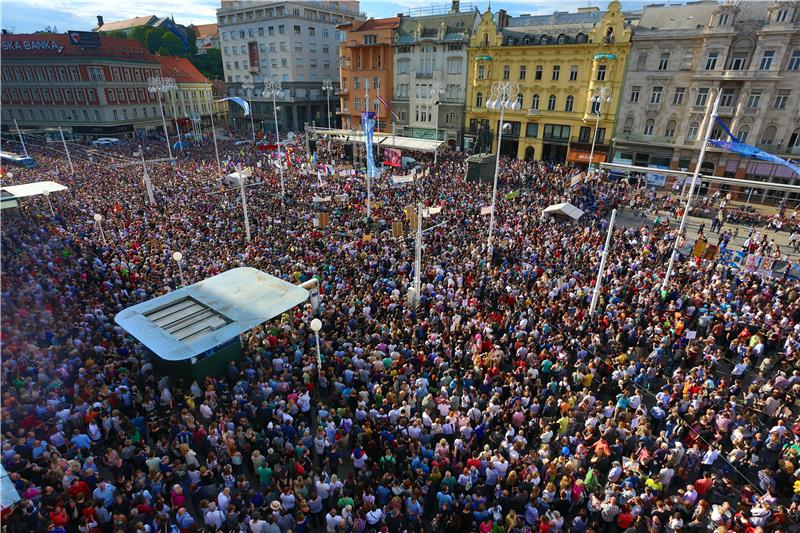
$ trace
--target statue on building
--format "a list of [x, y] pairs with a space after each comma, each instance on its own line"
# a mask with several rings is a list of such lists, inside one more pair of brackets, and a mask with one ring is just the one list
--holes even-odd
[[603, 40], [604, 44], [614, 44], [614, 32], [613, 27], [609, 27], [606, 32], [606, 34]]

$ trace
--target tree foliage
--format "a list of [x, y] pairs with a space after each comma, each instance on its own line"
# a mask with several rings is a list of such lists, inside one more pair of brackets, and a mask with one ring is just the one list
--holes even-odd
[[194, 55], [189, 58], [192, 63], [203, 75], [212, 80], [222, 80], [224, 77], [221, 55], [221, 51], [218, 49], [208, 49], [206, 53], [201, 55]]

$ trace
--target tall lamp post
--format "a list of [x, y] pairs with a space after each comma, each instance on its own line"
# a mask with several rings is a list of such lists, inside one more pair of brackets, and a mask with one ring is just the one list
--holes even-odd
[[496, 156], [492, 195], [492, 199], [489, 230], [487, 242], [487, 252], [489, 265], [492, 259], [493, 251], [492, 239], [495, 223], [497, 188], [499, 169], [500, 155], [502, 143], [502, 135], [504, 127], [504, 114], [506, 110], [517, 111], [521, 110], [521, 105], [517, 100], [517, 95], [519, 91], [519, 85], [513, 82], [497, 81], [491, 85], [491, 93], [486, 103], [487, 109], [491, 111], [499, 111], [500, 115]]
[[92, 217], [97, 224], [100, 231], [104, 246], [107, 246], [107, 241], [103, 230], [102, 223], [103, 217], [101, 214], [97, 213]]
[[432, 84], [429, 95], [434, 109], [434, 122], [435, 138], [437, 142], [434, 152], [434, 164], [437, 164], [438, 148], [438, 137], [439, 111], [440, 99], [445, 91], [440, 81], [436, 80]]
[[323, 80], [322, 90], [326, 92], [327, 108], [327, 126], [329, 131], [328, 134], [328, 149], [330, 154], [331, 146], [331, 136], [330, 132], [331, 128], [330, 96], [332, 91], [334, 91], [334, 87], [331, 79], [327, 78]]
[[592, 110], [596, 117], [596, 122], [593, 136], [588, 169], [589, 173], [591, 174], [593, 166], [593, 156], [595, 149], [597, 134], [599, 127], [599, 122], [601, 114], [602, 104], [611, 102], [611, 97], [608, 88], [604, 86], [597, 89], [591, 98]]
[[283, 166], [283, 162], [280, 155], [281, 151], [280, 140], [279, 136], [276, 97], [283, 98], [285, 94], [282, 89], [281, 82], [278, 80], [269, 79], [265, 81], [264, 88], [262, 95], [265, 97], [272, 99], [274, 117], [276, 132], [276, 142], [278, 149], [278, 164], [280, 178], [281, 192], [281, 202], [284, 203], [285, 193]]
[[[180, 143], [182, 141], [175, 101], [178, 95], [177, 94], [178, 88], [177, 84], [173, 78], [169, 77], [170, 78], [165, 78], [166, 82], [167, 90], [170, 94], [170, 98], [173, 109], [173, 118], [175, 122], [177, 141]], [[183, 145], [179, 143], [178, 148], [182, 150]], [[172, 91], [177, 91], [173, 98]]]
[[251, 99], [252, 90], [256, 87], [255, 86], [248, 76], [241, 86], [244, 91], [246, 91], [247, 99], [250, 113], [250, 118], [252, 134], [253, 143], [255, 144], [256, 140], [253, 117], [253, 109]]
[[319, 332], [322, 328], [322, 323], [320, 319], [315, 318], [310, 322], [310, 327], [313, 332], [315, 336], [316, 347], [317, 357], [317, 364], [318, 380], [322, 373], [322, 358], [321, 353], [319, 336]]
[[170, 159], [172, 159], [173, 155], [171, 149], [162, 101], [161, 98], [161, 94], [166, 92], [166, 82], [167, 78], [157, 77], [150, 77], [148, 80], [148, 91], [152, 94], [156, 94], [158, 99], [159, 107], [161, 114], [163, 128]]
[[183, 257], [181, 252], [177, 251], [172, 254], [172, 258], [177, 264], [179, 271], [179, 275], [181, 283], [181, 286], [185, 286], [185, 282], [182, 270], [182, 264], [181, 264]]

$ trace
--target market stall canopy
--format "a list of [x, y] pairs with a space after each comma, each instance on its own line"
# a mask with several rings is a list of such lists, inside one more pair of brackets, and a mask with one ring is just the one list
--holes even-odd
[[40, 195], [63, 191], [69, 188], [53, 181], [38, 182], [20, 185], [0, 187], [0, 208], [5, 209], [19, 206], [18, 198], [20, 198]]
[[162, 359], [169, 361], [184, 361], [207, 353], [245, 332], [283, 313], [308, 299], [310, 291], [253, 268], [243, 267], [233, 269], [191, 285], [128, 308], [116, 315], [115, 322]]
[[0, 464], [0, 509], [4, 510], [12, 506], [21, 499], [18, 492], [4, 467]]
[[584, 214], [584, 211], [567, 202], [563, 203], [555, 204], [549, 206], [543, 210], [544, 214], [566, 218], [576, 221]]

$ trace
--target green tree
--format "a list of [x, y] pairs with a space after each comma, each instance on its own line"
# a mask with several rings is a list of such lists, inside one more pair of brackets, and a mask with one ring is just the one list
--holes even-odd
[[184, 46], [180, 39], [171, 32], [165, 31], [161, 37], [161, 48], [166, 48], [168, 51], [168, 55], [177, 55], [181, 54], [184, 50]]
[[198, 51], [196, 43], [197, 36], [193, 28], [189, 27], [183, 27], [186, 32], [188, 40], [188, 45], [187, 50], [185, 55], [189, 57], [196, 55]]
[[161, 30], [157, 30], [153, 28], [148, 28], [148, 30], [145, 34], [144, 43], [145, 45], [151, 53], [154, 53], [162, 47], [162, 34]]
[[[150, 26], [142, 26], [134, 27], [127, 36], [140, 42], [146, 45], [146, 40], [148, 33], [153, 30]], [[112, 34], [121, 33], [125, 32], [118, 32], [111, 32]]]
[[208, 49], [205, 54], [189, 56], [189, 59], [192, 63], [203, 75], [212, 80], [222, 80], [224, 77], [221, 55], [221, 51], [218, 49]]

